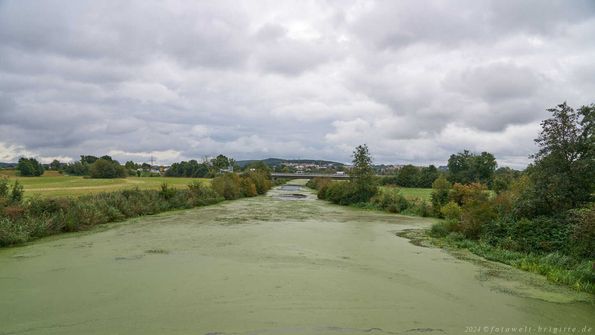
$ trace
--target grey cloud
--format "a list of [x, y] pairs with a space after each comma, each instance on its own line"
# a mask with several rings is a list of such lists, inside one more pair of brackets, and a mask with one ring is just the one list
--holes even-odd
[[530, 97], [536, 92], [541, 84], [547, 81], [547, 77], [539, 75], [529, 68], [524, 66], [517, 66], [513, 64], [497, 62], [499, 63], [488, 64], [463, 70], [460, 74], [452, 74], [442, 83], [447, 90], [454, 90], [473, 97], [478, 97], [487, 102], [492, 102], [523, 97]]
[[220, 152], [239, 158], [292, 157], [316, 157], [349, 162], [353, 146], [367, 141], [379, 162], [443, 163], [450, 153], [467, 148], [492, 151], [504, 161], [519, 167], [527, 163], [544, 109], [567, 99], [573, 105], [592, 103], [594, 48], [588, 44], [595, 29], [595, 9], [592, 1], [507, 1], [394, 1], [288, 2], [281, 5], [269, 2], [115, 1], [9, 1], [0, 1], [0, 152], [0, 157], [16, 157], [20, 152], [48, 157], [67, 157], [114, 152], [117, 159], [140, 158], [157, 151], [166, 160], [198, 158]]

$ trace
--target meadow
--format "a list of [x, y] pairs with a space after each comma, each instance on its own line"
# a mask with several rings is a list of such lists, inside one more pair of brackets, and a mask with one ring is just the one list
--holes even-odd
[[[424, 200], [430, 202], [431, 202], [431, 197], [432, 189], [430, 188], [410, 188], [398, 187], [395, 189], [398, 189], [401, 195], [402, 195], [409, 200], [417, 199]], [[396, 187], [390, 186], [383, 186], [380, 188], [385, 189], [394, 188]]]
[[200, 178], [162, 177], [134, 177], [111, 179], [93, 179], [80, 176], [70, 176], [62, 175], [55, 171], [46, 171], [43, 176], [37, 177], [18, 177], [14, 170], [0, 170], [0, 176], [7, 176], [11, 182], [16, 179], [24, 186], [25, 193], [25, 197], [39, 196], [41, 197], [80, 196], [90, 194], [105, 192], [110, 192], [124, 189], [137, 188], [144, 190], [156, 190], [160, 189], [162, 183], [166, 183], [173, 188], [182, 189], [194, 181], [199, 181], [205, 183], [209, 183], [210, 179]]

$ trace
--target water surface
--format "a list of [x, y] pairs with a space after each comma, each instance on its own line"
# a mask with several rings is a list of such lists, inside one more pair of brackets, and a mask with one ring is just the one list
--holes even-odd
[[[203, 208], [161, 214], [106, 226], [91, 232], [71, 234], [41, 240], [26, 246], [0, 250], [0, 334], [416, 334], [462, 334], [471, 327], [592, 327], [595, 313], [592, 296], [548, 284], [543, 278], [490, 262], [461, 260], [440, 249], [419, 247], [396, 235], [400, 230], [428, 227], [432, 220], [359, 210], [327, 204], [299, 186], [286, 186], [269, 192], [267, 196], [240, 200]], [[297, 193], [306, 195], [302, 198], [288, 196]]]

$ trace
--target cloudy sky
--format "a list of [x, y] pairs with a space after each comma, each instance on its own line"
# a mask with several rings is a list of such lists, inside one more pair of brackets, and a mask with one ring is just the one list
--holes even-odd
[[348, 162], [353, 146], [367, 142], [377, 163], [444, 164], [450, 154], [464, 149], [493, 152], [501, 166], [525, 167], [546, 109], [567, 100], [572, 107], [595, 102], [595, 0], [444, 1], [219, 1], [54, 1], [0, 0], [0, 161], [14, 161], [23, 155], [38, 157], [45, 161], [77, 159], [80, 154], [111, 155], [121, 160], [147, 161], [152, 154], [162, 163], [222, 153], [239, 159], [275, 157], [328, 159]]

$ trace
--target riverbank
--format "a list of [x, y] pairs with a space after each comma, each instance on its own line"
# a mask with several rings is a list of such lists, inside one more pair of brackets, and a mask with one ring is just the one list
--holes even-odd
[[160, 190], [143, 190], [136, 188], [75, 197], [33, 198], [23, 199], [23, 192], [16, 181], [11, 187], [7, 179], [0, 180], [0, 247], [13, 246], [47, 236], [90, 229], [96, 226], [140, 216], [157, 214], [162, 212], [210, 205], [226, 200], [232, 200], [264, 194], [273, 186], [264, 173], [258, 171], [241, 175], [227, 174], [216, 177], [208, 185], [200, 181], [194, 181], [183, 190], [164, 183], [160, 185]]
[[577, 291], [595, 294], [595, 276], [593, 268], [593, 261], [586, 260], [578, 261], [566, 256], [554, 253], [545, 255], [538, 255], [511, 251], [498, 248], [482, 242], [465, 239], [458, 236], [434, 237], [430, 235], [430, 230], [421, 230], [417, 231], [404, 231], [398, 235], [407, 238], [413, 243], [419, 245], [432, 246], [442, 248], [451, 252], [465, 250], [491, 261], [499, 262], [529, 272], [544, 276], [547, 280], [553, 283], [569, 287]]
[[[436, 219], [440, 222], [433, 227], [419, 232], [404, 232], [401, 236], [411, 239], [413, 243], [429, 242], [434, 246], [450, 250], [455, 249], [464, 249], [490, 260], [513, 266], [519, 269], [544, 276], [549, 281], [556, 284], [568, 286], [577, 291], [595, 294], [595, 260], [580, 259], [556, 252], [540, 254], [508, 250], [486, 243], [481, 240], [472, 240], [457, 232], [449, 233], [444, 231], [445, 224], [444, 220]], [[414, 201], [405, 199], [396, 189], [381, 189], [378, 194], [366, 203], [356, 203], [348, 206], [356, 208], [381, 211], [426, 217], [435, 212], [426, 206], [424, 200]], [[308, 184], [315, 192], [318, 185], [314, 181]], [[435, 230], [440, 233], [432, 234]]]

